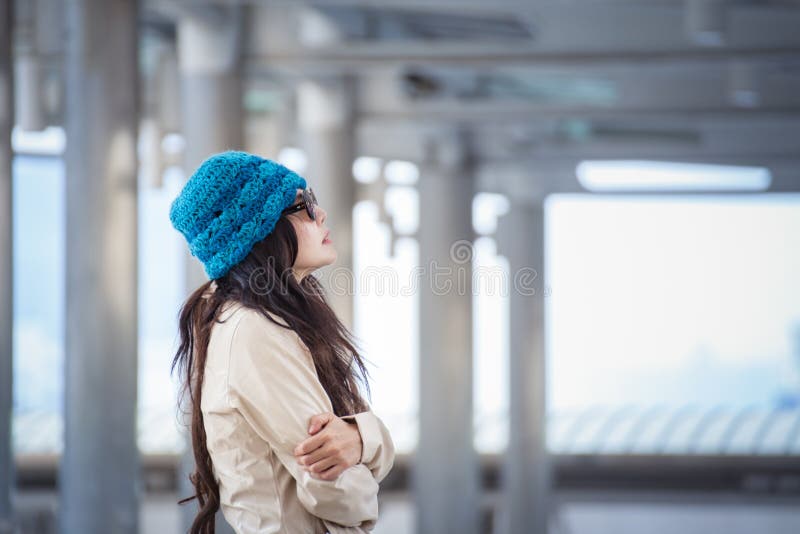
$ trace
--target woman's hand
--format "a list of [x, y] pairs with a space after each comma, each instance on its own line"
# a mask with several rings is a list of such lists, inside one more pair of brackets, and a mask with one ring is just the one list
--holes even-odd
[[363, 443], [356, 423], [350, 423], [341, 419], [329, 411], [312, 417], [309, 423], [309, 432], [311, 436], [299, 444], [294, 450], [295, 457], [299, 464], [314, 477], [326, 480], [334, 480], [346, 469], [358, 463], [361, 459]]

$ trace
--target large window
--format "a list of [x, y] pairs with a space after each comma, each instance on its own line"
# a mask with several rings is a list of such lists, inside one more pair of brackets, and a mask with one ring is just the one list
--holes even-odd
[[[548, 446], [555, 453], [734, 454], [800, 454], [800, 282], [800, 195], [696, 196], [629, 196], [553, 195], [546, 201], [547, 366]], [[409, 452], [416, 446], [417, 402], [417, 298], [398, 301], [390, 294], [379, 294], [367, 283], [357, 291], [357, 331], [378, 371], [375, 375], [376, 409], [388, 419], [402, 451]], [[480, 452], [503, 452], [508, 440], [507, 295], [479, 279], [474, 291], [474, 351], [475, 447]], [[381, 222], [376, 202], [365, 202], [355, 209], [356, 271], [366, 281], [364, 269], [398, 273], [401, 289], [418, 255], [415, 241], [399, 237], [391, 251], [393, 221]], [[485, 273], [508, 268], [490, 233], [476, 240], [473, 266]], [[384, 208], [416, 218], [417, 206], [411, 196], [403, 206], [396, 198]], [[491, 202], [474, 202], [475, 223], [491, 217]]]
[[[800, 222], [800, 195], [761, 194], [741, 196], [631, 196], [555, 195], [546, 201], [547, 366], [548, 438], [552, 452], [607, 453], [711, 453], [800, 454]], [[62, 448], [64, 283], [65, 247], [64, 164], [57, 155], [18, 155], [14, 161], [15, 374], [14, 379], [14, 445], [17, 452], [59, 452]], [[372, 405], [388, 424], [400, 452], [411, 452], [417, 445], [418, 402], [418, 296], [412, 285], [419, 252], [414, 233], [420, 231], [414, 169], [407, 163], [369, 160], [386, 181], [382, 216], [376, 200], [363, 200], [354, 208], [356, 291], [355, 327], [372, 375]], [[179, 169], [169, 169], [160, 187], [140, 185], [139, 258], [139, 403], [142, 452], [177, 452], [182, 448], [175, 408], [175, 386], [168, 373], [176, 342], [176, 316], [184, 294], [183, 257], [185, 246], [168, 221], [168, 210], [184, 179]], [[508, 442], [508, 387], [507, 295], [489, 279], [474, 286], [474, 349], [475, 447], [481, 452], [503, 452]], [[478, 231], [473, 266], [486, 274], [507, 270], [507, 263], [496, 246], [490, 222], [497, 214], [485, 197], [473, 206]]]
[[64, 222], [65, 218], [64, 193], [64, 164], [58, 156], [15, 156], [13, 163], [13, 194], [14, 214], [13, 221], [14, 315], [13, 337], [14, 357], [14, 392], [13, 409], [15, 416], [12, 428], [14, 447], [17, 452], [56, 452], [62, 449], [61, 435], [62, 423], [64, 351], [63, 334], [65, 302], [64, 280], [65, 272]]
[[800, 195], [633, 197], [599, 197], [583, 196], [552, 196], [547, 203], [547, 277], [553, 293], [547, 301], [548, 330], [548, 396], [551, 450], [565, 452], [719, 453], [800, 453], [798, 408], [800, 395]]
[[[65, 169], [60, 154], [42, 155], [16, 155], [13, 168], [14, 202], [14, 450], [18, 453], [60, 453], [63, 447], [64, 344], [65, 282]], [[176, 317], [184, 292], [181, 236], [171, 228], [168, 216], [170, 202], [176, 196], [183, 181], [182, 172], [171, 168], [165, 175], [163, 187], [155, 188], [142, 184], [139, 191], [139, 428], [147, 430], [139, 433], [139, 444], [143, 452], [178, 452], [182, 447], [175, 407], [175, 382], [170, 379], [169, 369], [176, 342]]]

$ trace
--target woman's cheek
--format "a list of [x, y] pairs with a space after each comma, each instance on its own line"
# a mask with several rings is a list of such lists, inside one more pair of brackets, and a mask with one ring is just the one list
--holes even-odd
[[314, 257], [317, 255], [317, 248], [311, 236], [313, 235], [304, 224], [298, 233], [298, 242], [299, 252], [298, 256], [303, 258], [309, 262], [313, 262]]

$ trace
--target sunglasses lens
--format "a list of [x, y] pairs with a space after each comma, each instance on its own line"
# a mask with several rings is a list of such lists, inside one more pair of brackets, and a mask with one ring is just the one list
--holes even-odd
[[307, 212], [311, 220], [315, 220], [316, 216], [314, 206], [315, 203], [313, 193], [309, 188], [304, 190], [303, 191], [303, 197], [306, 209]]

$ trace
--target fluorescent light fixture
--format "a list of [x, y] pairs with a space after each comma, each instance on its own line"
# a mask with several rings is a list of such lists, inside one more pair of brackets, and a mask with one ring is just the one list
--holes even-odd
[[691, 37], [693, 42], [698, 45], [708, 47], [718, 47], [723, 46], [724, 42], [723, 36], [721, 32], [708, 30], [710, 31], [697, 31], [693, 33]]
[[306, 171], [308, 160], [305, 151], [299, 148], [293, 147], [285, 147], [280, 150], [277, 158], [279, 163], [280, 163], [298, 174], [303, 175]]
[[746, 108], [753, 108], [758, 106], [761, 102], [761, 96], [760, 92], [761, 80], [765, 77], [763, 71], [756, 64], [749, 62], [733, 62], [728, 69], [728, 87], [730, 100], [735, 106]]
[[393, 160], [386, 164], [385, 173], [386, 179], [388, 183], [396, 185], [413, 185], [418, 181], [419, 175], [419, 168], [412, 162], [397, 160]]
[[404, 186], [389, 186], [386, 190], [384, 204], [386, 210], [391, 216], [392, 223], [395, 231], [398, 235], [405, 236], [413, 235], [418, 230], [419, 222], [419, 194], [415, 187]]
[[377, 182], [381, 176], [382, 166], [382, 160], [379, 158], [362, 156], [355, 159], [352, 170], [355, 180], [360, 183], [368, 184]]
[[583, 161], [576, 166], [576, 173], [580, 184], [588, 190], [597, 192], [616, 191], [762, 191], [769, 188], [771, 181], [771, 173], [767, 168], [757, 167], [636, 160], [600, 160], [598, 161]]
[[180, 153], [184, 150], [186, 144], [184, 136], [178, 133], [169, 133], [162, 138], [161, 145], [161, 149], [167, 154], [172, 155], [176, 155]]
[[685, 27], [689, 37], [694, 44], [707, 47], [718, 47], [725, 44], [726, 8], [725, 3], [721, 0], [687, 0], [685, 12]]
[[481, 235], [491, 235], [497, 231], [498, 218], [509, 212], [510, 208], [510, 201], [506, 196], [498, 193], [479, 192], [473, 197], [472, 208], [472, 217], [473, 227], [476, 232]]

